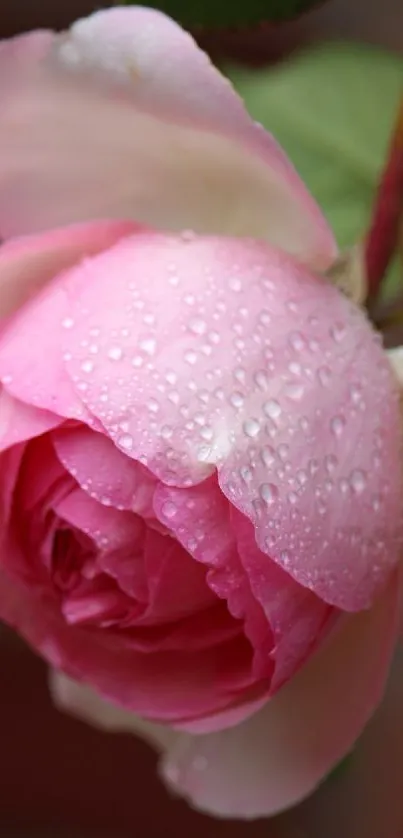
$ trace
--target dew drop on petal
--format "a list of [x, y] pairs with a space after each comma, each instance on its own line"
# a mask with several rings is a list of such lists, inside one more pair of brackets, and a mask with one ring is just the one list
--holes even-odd
[[62, 321], [62, 327], [66, 329], [71, 329], [74, 325], [74, 320], [72, 317], [66, 316]]
[[154, 337], [149, 337], [143, 339], [139, 341], [139, 348], [148, 355], [151, 356], [155, 354], [156, 348], [156, 341]]
[[197, 362], [197, 353], [193, 350], [187, 350], [184, 355], [184, 359], [188, 364], [193, 365]]
[[268, 506], [275, 504], [279, 497], [279, 493], [278, 489], [276, 485], [272, 483], [263, 483], [260, 488], [260, 496]]
[[356, 494], [361, 494], [364, 490], [366, 488], [367, 480], [365, 473], [359, 469], [354, 469], [350, 476], [350, 485], [353, 490]]
[[269, 418], [273, 419], [277, 419], [281, 415], [282, 411], [280, 404], [275, 399], [271, 399], [263, 405], [264, 412]]
[[170, 519], [174, 517], [177, 513], [177, 508], [174, 503], [170, 501], [166, 501], [162, 506], [161, 510], [164, 517]]
[[122, 448], [127, 451], [132, 450], [134, 442], [133, 441], [133, 437], [129, 434], [125, 433], [120, 436], [117, 441], [118, 441], [118, 445]]
[[121, 347], [116, 345], [115, 345], [111, 347], [110, 348], [107, 353], [109, 359], [111, 360], [118, 361], [122, 359], [123, 355], [123, 351]]
[[198, 335], [203, 335], [206, 330], [206, 323], [203, 319], [199, 318], [192, 318], [189, 322], [189, 329], [193, 334]]
[[242, 283], [239, 277], [233, 277], [229, 279], [228, 283], [228, 287], [233, 291], [237, 293], [239, 293], [242, 289]]
[[331, 419], [330, 424], [331, 431], [335, 437], [340, 437], [342, 434], [345, 427], [345, 419], [341, 416], [336, 416]]
[[243, 429], [246, 436], [250, 438], [253, 438], [257, 436], [260, 430], [260, 424], [257, 419], [251, 418], [253, 419], [246, 420], [243, 425]]
[[82, 371], [86, 373], [90, 373], [92, 372], [94, 368], [94, 364], [91, 360], [87, 359], [81, 363], [81, 367]]
[[244, 402], [244, 398], [241, 393], [237, 392], [233, 392], [230, 397], [229, 400], [232, 406], [238, 409], [241, 408]]

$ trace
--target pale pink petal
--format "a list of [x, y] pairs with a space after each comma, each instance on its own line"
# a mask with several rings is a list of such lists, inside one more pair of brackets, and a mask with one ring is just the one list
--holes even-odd
[[305, 661], [315, 646], [320, 645], [333, 623], [338, 618], [338, 613], [312, 592], [298, 584], [283, 568], [268, 559], [267, 555], [257, 547], [252, 523], [237, 511], [233, 510], [231, 522], [236, 538], [238, 551], [249, 580], [253, 594], [262, 607], [273, 634], [273, 647], [270, 653], [270, 658], [275, 664], [270, 690], [272, 694], [286, 681], [290, 678]]
[[0, 388], [0, 451], [4, 451], [21, 442], [24, 442], [42, 434], [58, 426], [61, 421], [60, 417], [53, 414], [47, 411], [41, 410], [19, 401], [9, 394], [4, 388]]
[[85, 258], [109, 247], [122, 237], [132, 232], [134, 225], [130, 223], [97, 222], [69, 227], [40, 235], [18, 238], [4, 243], [0, 249], [0, 318], [10, 315], [58, 274]]
[[395, 374], [401, 390], [403, 386], [403, 347], [399, 346], [392, 349], [388, 350], [387, 354], [390, 362]]
[[[169, 527], [177, 540], [184, 545], [194, 559], [208, 568], [207, 580], [208, 584], [218, 597], [226, 601], [230, 612], [235, 618], [242, 621], [245, 634], [251, 643], [254, 652], [253, 671], [256, 681], [271, 678], [274, 668], [271, 656], [274, 642], [271, 627], [260, 604], [252, 594], [249, 579], [240, 561], [230, 518], [230, 505], [219, 489], [216, 477], [212, 477], [197, 486], [185, 490], [161, 485], [156, 492], [154, 502], [157, 515], [164, 524]], [[269, 684], [267, 679], [262, 691], [267, 692]]]
[[[400, 450], [401, 427], [397, 387], [389, 362], [365, 316], [332, 286], [263, 243], [233, 239], [188, 239], [145, 234], [126, 240], [65, 278], [64, 311], [47, 318], [61, 343], [65, 364], [77, 394], [123, 452], [143, 463], [166, 484], [183, 488], [201, 482], [218, 469], [220, 486], [227, 498], [255, 524], [257, 545], [300, 583], [331, 604], [356, 611], [369, 605], [399, 558], [401, 547], [400, 516], [402, 497]], [[88, 346], [97, 328], [97, 360], [90, 356]], [[62, 316], [72, 318], [75, 328], [59, 331]], [[29, 338], [32, 321], [20, 325]], [[5, 368], [0, 346], [0, 374]], [[9, 349], [8, 358], [12, 363], [16, 355]], [[49, 338], [41, 337], [43, 351]]]
[[320, 212], [274, 140], [248, 117], [240, 99], [186, 33], [162, 13], [142, 8], [119, 8], [97, 13], [73, 25], [68, 35], [56, 37], [51, 48], [49, 34], [33, 35], [33, 39], [4, 45], [0, 54], [0, 92], [2, 104], [0, 115], [0, 234], [4, 236], [91, 218], [125, 217], [173, 230], [191, 228], [200, 233], [208, 233], [261, 236], [281, 246], [318, 268], [327, 268], [335, 253], [334, 240]]
[[[59, 330], [71, 328], [71, 321], [62, 317], [66, 301], [61, 285], [52, 287], [48, 295], [46, 286], [74, 265], [84, 263], [91, 256], [108, 248], [137, 228], [132, 222], [102, 222], [83, 224], [34, 236], [28, 236], [5, 243], [0, 249], [0, 316], [10, 315], [25, 302], [29, 306], [11, 320], [7, 319], [0, 331], [1, 380], [10, 395], [18, 398], [19, 393], [24, 390], [24, 400], [36, 407], [71, 418], [84, 419], [89, 423], [94, 422], [76, 396], [64, 371], [62, 358], [58, 350]], [[41, 348], [42, 362], [32, 365], [31, 341]], [[32, 317], [29, 336], [26, 330], [26, 310]], [[43, 365], [43, 357], [47, 357], [45, 381]], [[41, 288], [43, 293], [33, 297]]]
[[101, 504], [138, 513], [144, 518], [154, 517], [153, 497], [157, 483], [156, 478], [142, 465], [126, 456], [102, 433], [97, 433], [83, 425], [75, 428], [63, 429], [51, 436], [58, 458], [84, 490]]
[[170, 727], [151, 723], [102, 699], [94, 690], [75, 681], [55, 670], [51, 670], [49, 677], [50, 688], [53, 700], [59, 709], [70, 714], [107, 732], [128, 732], [150, 741], [153, 746], [162, 749], [172, 744], [179, 734]]
[[162, 765], [163, 776], [171, 787], [199, 809], [218, 816], [253, 818], [267, 816], [291, 806], [310, 793], [330, 770], [352, 746], [381, 699], [395, 641], [399, 592], [398, 582], [395, 575], [387, 590], [371, 610], [346, 618], [343, 626], [288, 685], [257, 714], [236, 728], [207, 736], [180, 736], [167, 752]]

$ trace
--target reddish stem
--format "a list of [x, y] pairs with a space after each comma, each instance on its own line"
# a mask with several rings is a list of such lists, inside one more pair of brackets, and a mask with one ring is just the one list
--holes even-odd
[[371, 226], [367, 236], [365, 248], [365, 262], [368, 287], [368, 297], [373, 301], [376, 297], [397, 245], [401, 220], [403, 213], [403, 97], [402, 97], [397, 120], [390, 147], [387, 162], [381, 180], [375, 202]]

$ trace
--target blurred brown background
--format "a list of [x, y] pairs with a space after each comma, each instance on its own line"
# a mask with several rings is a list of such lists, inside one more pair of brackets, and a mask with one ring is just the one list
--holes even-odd
[[[0, 838], [141, 838], [248, 838], [357, 838], [403, 838], [403, 819], [400, 786], [403, 758], [403, 727], [399, 716], [396, 729], [394, 709], [403, 697], [403, 685], [400, 681], [394, 703], [383, 710], [364, 739], [361, 763], [371, 767], [363, 785], [363, 797], [356, 812], [357, 790], [353, 783], [351, 792], [346, 791], [337, 779], [305, 806], [275, 821], [250, 824], [216, 821], [190, 811], [186, 805], [169, 797], [156, 777], [156, 759], [149, 748], [131, 737], [103, 734], [61, 714], [52, 707], [47, 689], [45, 666], [9, 633], [5, 632], [1, 640], [3, 678], [0, 699], [0, 735], [2, 759], [0, 765]], [[249, 33], [199, 34], [204, 46], [217, 55], [227, 54], [254, 62], [273, 59], [314, 39], [339, 36], [370, 41], [403, 51], [403, 0], [332, 0], [297, 23], [278, 28], [264, 27]], [[1, 0], [0, 37], [37, 27], [63, 28], [78, 16], [108, 4], [91, 0]], [[331, 818], [325, 827], [324, 813], [331, 811]], [[387, 809], [389, 826], [385, 826], [384, 813]]]

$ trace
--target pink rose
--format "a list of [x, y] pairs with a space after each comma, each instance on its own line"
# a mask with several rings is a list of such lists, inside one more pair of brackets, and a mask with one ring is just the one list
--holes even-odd
[[[390, 364], [364, 315], [316, 272], [331, 265], [336, 247], [324, 220], [275, 142], [248, 119], [240, 101], [186, 34], [161, 14], [137, 8], [100, 13], [75, 25], [68, 36], [35, 34], [4, 45], [0, 52], [1, 78], [7, 77], [0, 117], [0, 232], [7, 241], [0, 250], [0, 284], [3, 321], [0, 336], [2, 573], [0, 579], [0, 612], [60, 673], [53, 680], [58, 700], [107, 725], [140, 731], [164, 749], [164, 778], [199, 807], [221, 814], [256, 816], [280, 810], [306, 795], [353, 744], [381, 697], [395, 640], [402, 494], [398, 392]], [[52, 225], [103, 217], [136, 219], [85, 223], [47, 232]]]

